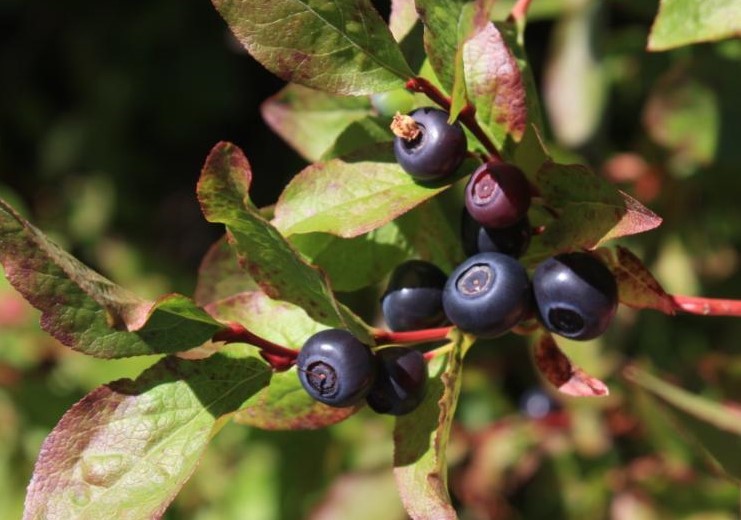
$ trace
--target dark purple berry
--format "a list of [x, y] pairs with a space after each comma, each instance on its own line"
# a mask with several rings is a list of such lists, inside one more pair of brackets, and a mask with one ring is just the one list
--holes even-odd
[[424, 357], [419, 351], [406, 347], [389, 347], [376, 352], [379, 366], [376, 380], [366, 398], [369, 407], [378, 413], [388, 414], [397, 416], [406, 414], [417, 408], [423, 399], [428, 375]]
[[420, 132], [415, 138], [408, 140], [402, 137], [396, 136], [394, 140], [394, 150], [397, 162], [410, 175], [418, 180], [427, 181], [441, 179], [450, 175], [456, 170], [463, 160], [467, 146], [467, 139], [460, 125], [456, 121], [452, 126], [447, 123], [449, 113], [432, 107], [425, 107], [414, 110], [408, 114], [417, 124]]
[[532, 234], [532, 228], [527, 215], [511, 226], [500, 228], [488, 228], [480, 224], [471, 217], [466, 208], [463, 208], [461, 220], [461, 232], [462, 246], [467, 257], [482, 252], [497, 252], [518, 258], [527, 250]]
[[374, 381], [376, 373], [376, 361], [369, 347], [361, 342], [348, 331], [340, 329], [329, 329], [314, 334], [304, 344], [298, 355], [296, 362], [299, 378], [306, 391], [316, 400], [334, 407], [347, 407], [355, 404], [364, 398]]
[[439, 268], [432, 263], [420, 260], [410, 260], [399, 265], [392, 274], [386, 291], [381, 299], [382, 313], [389, 328], [393, 331], [408, 331], [441, 326], [446, 323], [446, 317], [442, 305], [442, 291], [448, 277]]
[[507, 163], [486, 163], [475, 170], [470, 179], [465, 189], [465, 205], [472, 218], [484, 226], [491, 228], [498, 228], [512, 226], [523, 218], [526, 214], [531, 202], [530, 186], [523, 172], [515, 166]]
[[480, 253], [469, 258], [457, 267], [447, 281], [443, 294], [443, 304], [446, 314], [451, 322], [465, 332], [484, 337], [496, 337], [508, 331], [527, 315], [530, 307], [530, 283], [525, 269], [515, 258], [499, 253]]
[[533, 291], [539, 318], [545, 327], [552, 332], [571, 339], [586, 340], [598, 337], [605, 331], [615, 314], [618, 302], [617, 284], [614, 276], [601, 260], [589, 253], [576, 252], [558, 255], [542, 262], [536, 268], [533, 274]]

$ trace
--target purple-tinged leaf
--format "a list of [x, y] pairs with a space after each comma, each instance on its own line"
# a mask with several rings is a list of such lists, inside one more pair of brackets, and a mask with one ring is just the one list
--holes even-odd
[[416, 9], [414, 0], [391, 0], [391, 5], [389, 19], [389, 29], [397, 42], [401, 42], [404, 38], [412, 29], [419, 18]]
[[198, 272], [198, 277], [194, 295], [194, 299], [197, 304], [203, 306], [210, 303], [239, 293], [259, 290], [259, 285], [241, 266], [236, 252], [228, 243], [226, 237], [222, 237], [212, 245], [202, 260]]
[[629, 366], [623, 372], [627, 379], [660, 400], [662, 408], [678, 426], [678, 430], [697, 442], [706, 456], [710, 459], [715, 467], [720, 467], [731, 478], [738, 483], [741, 483], [741, 418], [741, 410], [738, 401], [725, 406], [688, 392], [678, 387], [663, 381], [635, 366]]
[[579, 367], [573, 364], [557, 345], [550, 333], [542, 332], [537, 335], [534, 345], [533, 352], [536, 366], [544, 377], [548, 381], [561, 392], [567, 395], [579, 397], [600, 397], [609, 395], [609, 389], [602, 381], [587, 374]]
[[[298, 174], [286, 187], [277, 202], [273, 224], [286, 236], [298, 233], [322, 232], [350, 238], [364, 234], [385, 224], [448, 188], [450, 184], [425, 185], [418, 183], [397, 164], [389, 145], [372, 146], [360, 152], [356, 156], [337, 159], [311, 165]], [[462, 174], [474, 170], [473, 160], [466, 160], [458, 171]], [[455, 174], [449, 182], [456, 180], [460, 177]]]
[[248, 193], [251, 182], [251, 169], [249, 163], [241, 150], [233, 144], [221, 142], [214, 147], [206, 160], [197, 188], [199, 201], [208, 221], [225, 224], [228, 238], [235, 249], [243, 267], [267, 295], [273, 298], [287, 301], [305, 309], [312, 319], [329, 327], [338, 327], [350, 330], [363, 341], [371, 342], [367, 327], [350, 311], [336, 301], [325, 275], [319, 270], [305, 262], [300, 255], [272, 225], [262, 217], [251, 201]]
[[[311, 398], [301, 385], [295, 367], [287, 371], [275, 373], [271, 379], [270, 384], [250, 398], [234, 418], [236, 422], [268, 430], [316, 429], [341, 421], [356, 412], [358, 407], [335, 408], [324, 405]], [[311, 319], [303, 309], [290, 303], [271, 299], [262, 292], [248, 292], [215, 302], [206, 307], [209, 312], [223, 321], [239, 323], [257, 335], [288, 348], [300, 349], [307, 338], [327, 327]]]
[[434, 358], [428, 367], [430, 377], [423, 402], [416, 410], [407, 415], [398, 418], [394, 432], [394, 472], [401, 497], [408, 514], [412, 519], [456, 519], [457, 515], [451, 503], [447, 483], [447, 468], [446, 449], [461, 386], [462, 363], [465, 352], [471, 345], [472, 339], [459, 334], [454, 340], [453, 349], [448, 355]]
[[483, 25], [475, 26], [474, 31], [463, 44], [462, 50], [464, 74], [467, 92], [476, 110], [476, 117], [484, 130], [500, 149], [520, 141], [529, 122], [539, 124], [540, 117], [534, 85], [521, 44], [517, 40], [516, 29], [513, 24], [487, 22]]
[[222, 326], [185, 296], [174, 294], [163, 296], [155, 302], [142, 299], [100, 275], [57, 246], [4, 202], [0, 200], [0, 257], [7, 279], [31, 304], [42, 312], [41, 327], [71, 349], [90, 355], [105, 358], [112, 358], [175, 352], [198, 346], [210, 338]]
[[329, 92], [346, 95], [370, 94], [401, 87], [413, 75], [390, 31], [369, 0], [213, 0], [214, 5], [239, 40], [253, 57], [268, 69], [282, 79]]
[[352, 97], [335, 95], [294, 84], [290, 84], [264, 102], [261, 106], [262, 116], [271, 129], [303, 156], [309, 162], [318, 161], [332, 145], [340, 134], [353, 122], [370, 115], [370, 104], [367, 97]]
[[535, 176], [535, 183], [546, 206], [556, 213], [557, 217], [548, 223], [543, 234], [537, 237], [527, 255], [527, 262], [562, 251], [585, 249], [592, 249], [611, 239], [647, 231], [660, 225], [662, 219], [634, 199], [616, 188], [604, 179], [598, 176], [582, 165], [560, 165], [546, 161]]
[[431, 65], [438, 79], [446, 91], [452, 91], [455, 74], [455, 58], [459, 43], [456, 29], [463, 8], [468, 0], [415, 0], [416, 7], [420, 19], [424, 25], [424, 45]]
[[193, 472], [204, 449], [222, 423], [220, 419], [237, 411], [248, 398], [268, 383], [272, 372], [266, 363], [254, 357], [244, 357], [243, 349], [233, 348], [201, 361], [188, 361], [168, 356], [134, 380], [120, 380], [95, 389], [68, 411], [43, 443], [26, 496], [24, 519], [55, 518], [107, 518], [115, 511], [128, 518], [160, 518], [171, 501]]
[[615, 250], [602, 249], [597, 250], [605, 260], [615, 276], [618, 286], [619, 301], [624, 304], [637, 309], [651, 308], [670, 315], [676, 314], [674, 300], [662, 287], [653, 275], [638, 257], [625, 247], [618, 246]]

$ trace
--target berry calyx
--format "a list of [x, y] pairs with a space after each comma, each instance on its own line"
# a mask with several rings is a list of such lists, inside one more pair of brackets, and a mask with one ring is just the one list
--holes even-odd
[[496, 337], [508, 331], [527, 315], [530, 308], [530, 283], [524, 267], [515, 259], [501, 253], [480, 253], [469, 258], [457, 267], [449, 278], [443, 292], [443, 307], [450, 321], [464, 332], [483, 337]]
[[397, 116], [392, 124], [392, 128], [397, 135], [394, 139], [394, 151], [398, 164], [412, 177], [424, 181], [439, 180], [452, 174], [462, 162], [467, 148], [466, 135], [457, 121], [450, 126], [447, 122], [449, 116], [448, 112], [431, 107], [415, 109], [406, 116]]
[[409, 260], [396, 267], [392, 274], [387, 288], [381, 299], [382, 312], [389, 329], [393, 331], [407, 331], [437, 327], [446, 323], [446, 317], [442, 305], [442, 292], [447, 279], [445, 273], [432, 263], [420, 260]]
[[523, 218], [526, 214], [531, 202], [530, 186], [523, 172], [513, 164], [489, 162], [477, 168], [471, 176], [465, 190], [465, 205], [472, 218], [484, 226], [491, 228], [500, 228], [514, 225]]
[[376, 380], [366, 398], [369, 407], [377, 413], [399, 416], [409, 413], [418, 407], [423, 400], [428, 376], [427, 369], [423, 354], [416, 350], [406, 347], [388, 347], [375, 352], [378, 362], [378, 374]]
[[533, 274], [533, 292], [540, 322], [551, 332], [574, 340], [586, 340], [598, 337], [607, 329], [617, 309], [618, 299], [617, 285], [614, 276], [601, 260], [589, 253], [575, 252], [557, 255], [542, 262], [537, 266]]
[[519, 258], [528, 248], [532, 234], [532, 227], [527, 215], [513, 225], [501, 228], [491, 228], [481, 225], [468, 213], [467, 209], [463, 208], [461, 219], [461, 232], [462, 246], [467, 257], [478, 253], [487, 252], [496, 252]]
[[316, 400], [334, 407], [346, 407], [356, 404], [365, 397], [375, 379], [376, 371], [375, 359], [369, 347], [361, 342], [348, 331], [340, 329], [328, 329], [314, 334], [304, 344], [297, 357], [296, 364], [300, 381], [305, 390]]

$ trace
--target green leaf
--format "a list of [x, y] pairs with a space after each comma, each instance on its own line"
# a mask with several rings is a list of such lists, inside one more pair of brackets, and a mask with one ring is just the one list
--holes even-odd
[[212, 0], [215, 6], [239, 40], [256, 60], [282, 79], [329, 92], [346, 95], [370, 94], [399, 87], [413, 75], [390, 31], [369, 0]]
[[466, 88], [476, 110], [476, 117], [486, 133], [501, 150], [521, 140], [529, 122], [540, 126], [540, 117], [537, 92], [522, 45], [518, 40], [516, 27], [508, 23], [499, 23], [487, 22], [473, 28], [473, 32], [462, 45], [463, 66]]
[[688, 392], [655, 377], [635, 366], [631, 366], [624, 371], [625, 377], [659, 399], [671, 417], [675, 419], [681, 431], [697, 441], [716, 466], [721, 466], [728, 476], [741, 483], [741, 450], [738, 449], [741, 444], [741, 413], [735, 408], [723, 406]]
[[353, 314], [336, 301], [325, 275], [302, 259], [300, 255], [273, 226], [262, 217], [252, 203], [248, 193], [251, 180], [251, 169], [247, 159], [239, 148], [232, 144], [221, 142], [214, 147], [206, 160], [197, 188], [199, 201], [208, 221], [226, 224], [229, 239], [236, 251], [243, 268], [257, 281], [263, 291], [272, 298], [284, 300], [304, 308], [313, 319], [329, 327], [347, 328], [363, 341], [371, 343], [366, 326]]
[[[298, 233], [323, 232], [349, 238], [364, 234], [383, 225], [428, 199], [448, 188], [449, 184], [423, 185], [404, 172], [395, 160], [390, 146], [383, 145], [369, 148], [354, 156], [311, 165], [301, 172], [286, 186], [277, 203], [273, 223], [286, 236]], [[474, 169], [471, 160], [467, 160], [457, 171], [468, 173]], [[458, 174], [450, 181], [458, 179]]]
[[330, 147], [326, 151], [321, 158], [322, 161], [327, 161], [334, 158], [338, 158], [367, 147], [374, 143], [389, 143], [393, 141], [394, 136], [390, 128], [390, 118], [373, 116], [368, 116], [352, 123], [345, 128]]
[[[329, 407], [311, 398], [301, 385], [295, 367], [287, 371], [275, 373], [268, 386], [251, 397], [234, 417], [235, 422], [269, 430], [315, 429], [344, 420], [356, 411], [357, 407], [339, 408]], [[249, 292], [236, 295], [209, 305], [207, 310], [222, 320], [239, 323], [252, 332], [268, 340], [289, 348], [299, 349], [308, 337], [327, 327], [311, 319], [303, 309], [287, 302], [273, 300], [259, 292]]]
[[430, 377], [425, 398], [420, 406], [410, 414], [398, 418], [394, 432], [395, 451], [394, 456], [394, 471], [402, 500], [409, 516], [415, 519], [457, 519], [455, 510], [451, 504], [447, 484], [447, 470], [446, 449], [461, 386], [462, 363], [465, 352], [471, 345], [473, 339], [459, 334], [453, 341], [451, 354], [433, 359], [428, 367]]
[[441, 209], [437, 199], [432, 198], [396, 219], [363, 235], [348, 239], [325, 233], [292, 234], [290, 240], [311, 262], [319, 267], [328, 275], [335, 291], [354, 291], [380, 282], [401, 262], [412, 257], [430, 261], [447, 271], [452, 270], [463, 258], [459, 235], [452, 229], [450, 219]]
[[625, 247], [619, 246], [614, 251], [603, 249], [599, 250], [615, 276], [618, 286], [619, 301], [624, 304], [637, 309], [651, 308], [672, 316], [675, 312], [675, 307], [672, 297], [667, 293], [640, 259]]
[[55, 518], [105, 518], [117, 511], [129, 518], [159, 518], [194, 470], [204, 449], [221, 424], [219, 419], [235, 412], [251, 396], [269, 382], [271, 371], [265, 362], [253, 357], [243, 357], [243, 352], [234, 348], [200, 361], [189, 361], [169, 357], [156, 364], [134, 381], [122, 380], [100, 387], [89, 394], [67, 412], [44, 442], [28, 489], [24, 519]]
[[198, 305], [204, 305], [243, 292], [259, 290], [259, 285], [240, 265], [236, 251], [228, 244], [227, 237], [223, 237], [212, 245], [202, 260], [199, 267], [197, 283], [194, 294], [194, 299]]
[[547, 224], [544, 232], [535, 239], [523, 261], [528, 263], [554, 253], [562, 251], [594, 248], [611, 239], [643, 232], [658, 227], [662, 219], [634, 199], [616, 188], [608, 182], [581, 165], [560, 165], [550, 162], [545, 162], [537, 173], [534, 180], [546, 205], [557, 214], [556, 218]]
[[648, 51], [661, 51], [699, 42], [715, 41], [726, 38], [741, 36], [741, 11], [736, 0], [661, 0], [659, 11], [651, 30], [648, 42]]
[[89, 355], [104, 358], [112, 358], [175, 352], [198, 346], [209, 339], [222, 326], [187, 298], [176, 294], [163, 296], [155, 302], [144, 300], [100, 275], [61, 249], [0, 199], [0, 262], [10, 283], [34, 306], [42, 312], [41, 327], [70, 348]]
[[451, 92], [454, 83], [455, 71], [455, 58], [458, 47], [458, 35], [456, 29], [462, 10], [468, 0], [416, 0], [415, 2], [419, 16], [424, 26], [424, 45], [431, 65], [438, 79], [446, 91]]
[[352, 97], [335, 95], [311, 89], [292, 83], [264, 102], [261, 106], [262, 116], [271, 129], [287, 142], [309, 162], [317, 161], [330, 148], [337, 138], [352, 122], [365, 117], [370, 113], [370, 104], [367, 97]]

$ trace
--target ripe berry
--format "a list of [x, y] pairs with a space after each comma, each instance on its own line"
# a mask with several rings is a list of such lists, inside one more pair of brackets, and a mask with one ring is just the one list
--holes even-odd
[[441, 179], [453, 173], [461, 163], [465, 155], [467, 142], [465, 134], [457, 121], [452, 125], [448, 125], [447, 121], [449, 114], [444, 111], [430, 107], [415, 109], [408, 114], [416, 123], [420, 131], [415, 138], [408, 140], [403, 137], [396, 136], [394, 140], [394, 150], [397, 162], [405, 171], [416, 179], [425, 181]]
[[533, 291], [540, 320], [547, 329], [564, 337], [580, 340], [587, 340], [597, 337], [605, 331], [616, 311], [618, 301], [617, 284], [611, 271], [596, 257], [588, 253], [577, 252], [558, 255], [542, 262], [536, 268], [533, 275]]
[[471, 216], [479, 223], [490, 228], [498, 228], [512, 226], [525, 216], [531, 201], [530, 186], [523, 172], [515, 166], [507, 163], [486, 163], [475, 170], [470, 179], [465, 189], [465, 205]]
[[443, 306], [450, 321], [465, 332], [485, 337], [495, 337], [505, 333], [527, 315], [530, 305], [530, 283], [525, 269], [515, 258], [499, 253], [480, 253], [469, 258], [457, 267], [447, 281], [443, 294]]
[[527, 215], [511, 226], [500, 228], [490, 228], [483, 226], [473, 219], [464, 207], [461, 219], [461, 235], [464, 252], [468, 256], [483, 252], [497, 252], [518, 258], [526, 251], [529, 245], [532, 233], [532, 228]]
[[355, 404], [364, 398], [373, 383], [376, 373], [376, 363], [371, 350], [348, 331], [339, 329], [330, 329], [316, 333], [307, 340], [299, 352], [296, 362], [300, 381], [307, 392], [316, 400], [334, 407], [345, 407]]
[[424, 357], [419, 351], [406, 347], [389, 347], [381, 350], [376, 353], [379, 365], [377, 378], [366, 398], [369, 407], [376, 412], [398, 416], [406, 414], [417, 408], [423, 399], [428, 375]]
[[436, 327], [444, 324], [447, 320], [442, 307], [442, 291], [447, 279], [446, 275], [434, 264], [420, 260], [410, 260], [399, 265], [392, 274], [386, 291], [381, 299], [382, 313], [389, 328], [393, 331], [405, 331]]

